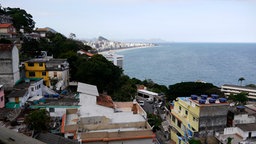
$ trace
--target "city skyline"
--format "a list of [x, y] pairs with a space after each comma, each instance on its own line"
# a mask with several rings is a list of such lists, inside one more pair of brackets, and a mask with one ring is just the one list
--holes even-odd
[[103, 36], [111, 40], [150, 39], [160, 39], [171, 42], [256, 42], [256, 15], [256, 1], [252, 0], [238, 1], [240, 0], [193, 0], [189, 1], [185, 0], [106, 0], [91, 0], [81, 1], [77, 0], [73, 1], [63, 0], [40, 0], [36, 1], [26, 0], [21, 1], [15, 0], [10, 1], [1, 1], [1, 7], [18, 7], [23, 9], [32, 15], [37, 27], [50, 27], [68, 37], [70, 33], [74, 33], [78, 39], [86, 39], [95, 38], [99, 36]]

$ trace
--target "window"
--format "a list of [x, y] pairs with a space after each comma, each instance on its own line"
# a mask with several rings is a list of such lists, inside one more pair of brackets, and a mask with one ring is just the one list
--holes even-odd
[[179, 110], [181, 111], [181, 106], [179, 106]]
[[178, 127], [182, 128], [181, 127], [181, 121], [178, 120]]
[[185, 109], [185, 114], [188, 115], [188, 111], [186, 110]]
[[31, 77], [35, 77], [35, 72], [29, 72], [29, 76]]
[[196, 121], [197, 123], [198, 119], [199, 118], [194, 117], [193, 116], [193, 121]]
[[55, 109], [53, 108], [49, 108], [50, 113], [51, 112], [55, 112]]
[[46, 76], [46, 72], [44, 72], [46, 71], [42, 72], [42, 76]]
[[57, 72], [54, 72], [54, 77], [57, 77]]
[[34, 87], [31, 87], [31, 91], [34, 91]]
[[39, 66], [42, 67], [43, 67], [43, 63], [39, 63]]
[[3, 100], [3, 95], [1, 98], [1, 103]]
[[34, 63], [28, 63], [28, 66], [34, 66]]
[[172, 121], [175, 122], [175, 118], [172, 114]]

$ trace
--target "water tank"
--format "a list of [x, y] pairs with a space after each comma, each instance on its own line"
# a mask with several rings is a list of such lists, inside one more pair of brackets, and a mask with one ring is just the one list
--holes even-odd
[[199, 104], [205, 104], [206, 100], [202, 99], [200, 99], [199, 102]]
[[197, 100], [198, 96], [196, 95], [191, 95], [191, 99], [193, 100]]
[[209, 95], [201, 95], [201, 99], [202, 99], [206, 100], [208, 96]]
[[219, 98], [219, 102], [222, 103], [228, 102], [227, 101], [227, 99], [225, 98]]
[[240, 106], [236, 106], [237, 111], [242, 112], [246, 111], [245, 110], [245, 106], [239, 105]]
[[214, 99], [218, 99], [219, 95], [215, 94], [211, 94], [211, 97]]
[[45, 98], [49, 98], [49, 94], [45, 94], [44, 96]]
[[54, 98], [58, 98], [59, 96], [59, 94], [53, 94], [52, 97]]
[[209, 103], [215, 103], [216, 99], [210, 98], [209, 101]]

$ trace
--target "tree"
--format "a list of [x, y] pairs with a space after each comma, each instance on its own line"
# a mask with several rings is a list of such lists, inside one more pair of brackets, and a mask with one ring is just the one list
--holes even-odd
[[101, 55], [96, 54], [86, 61], [85, 61], [78, 66], [79, 68], [75, 76], [78, 81], [83, 82], [91, 84], [96, 85], [100, 93], [101, 92], [106, 92], [110, 95], [114, 93], [114, 91], [120, 88], [120, 80], [122, 72], [122, 71], [123, 70], [116, 66], [111, 62]]
[[238, 94], [232, 94], [229, 96], [229, 100], [233, 101], [234, 103], [235, 101], [235, 105], [245, 105], [248, 100], [247, 94], [248, 96], [248, 94], [244, 92], [242, 92]]
[[238, 83], [239, 81], [241, 86], [242, 86], [242, 82], [246, 79], [244, 77], [240, 77], [238, 80]]
[[20, 29], [24, 29], [24, 32], [32, 32], [35, 26], [35, 23], [31, 14], [29, 14], [23, 9], [17, 8], [13, 8], [7, 7], [9, 8], [4, 8], [5, 14], [11, 16], [13, 20], [13, 26], [17, 29], [15, 30], [20, 31]]
[[233, 138], [229, 137], [227, 139], [227, 144], [232, 144], [232, 142]]
[[161, 123], [162, 121], [160, 117], [156, 115], [152, 114], [148, 114], [148, 123], [154, 128], [152, 129], [154, 133], [155, 132], [158, 130], [160, 130]]
[[112, 97], [113, 100], [116, 101], [130, 101], [134, 99], [135, 98], [135, 94], [137, 90], [137, 88], [135, 84], [136, 83], [133, 83], [132, 79], [128, 78], [130, 77], [126, 75], [122, 75], [120, 79], [120, 88], [116, 89]]
[[185, 96], [189, 96], [193, 94], [199, 95], [204, 94], [208, 94], [208, 92], [212, 92], [214, 89], [214, 92], [219, 91], [221, 90], [216, 89], [217, 87], [210, 83], [191, 82], [181, 82], [183, 83], [179, 83], [172, 85], [169, 86], [168, 97], [169, 95], [168, 100], [174, 100], [178, 97]]
[[40, 109], [38, 110], [32, 111], [32, 112], [28, 114], [25, 118], [25, 122], [30, 129], [32, 130], [41, 131], [45, 131], [49, 129], [50, 127], [50, 117], [49, 112], [44, 109]]
[[189, 140], [189, 144], [201, 144], [201, 141], [199, 140], [197, 140], [193, 138]]

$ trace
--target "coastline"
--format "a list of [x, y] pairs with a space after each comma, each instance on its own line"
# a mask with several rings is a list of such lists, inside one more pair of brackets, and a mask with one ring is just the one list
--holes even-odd
[[145, 46], [135, 47], [131, 47], [116, 49], [109, 50], [98, 52], [100, 54], [105, 54], [110, 52], [115, 53], [117, 53], [130, 50], [141, 49], [147, 48], [158, 47], [158, 45], [155, 45], [151, 46]]

